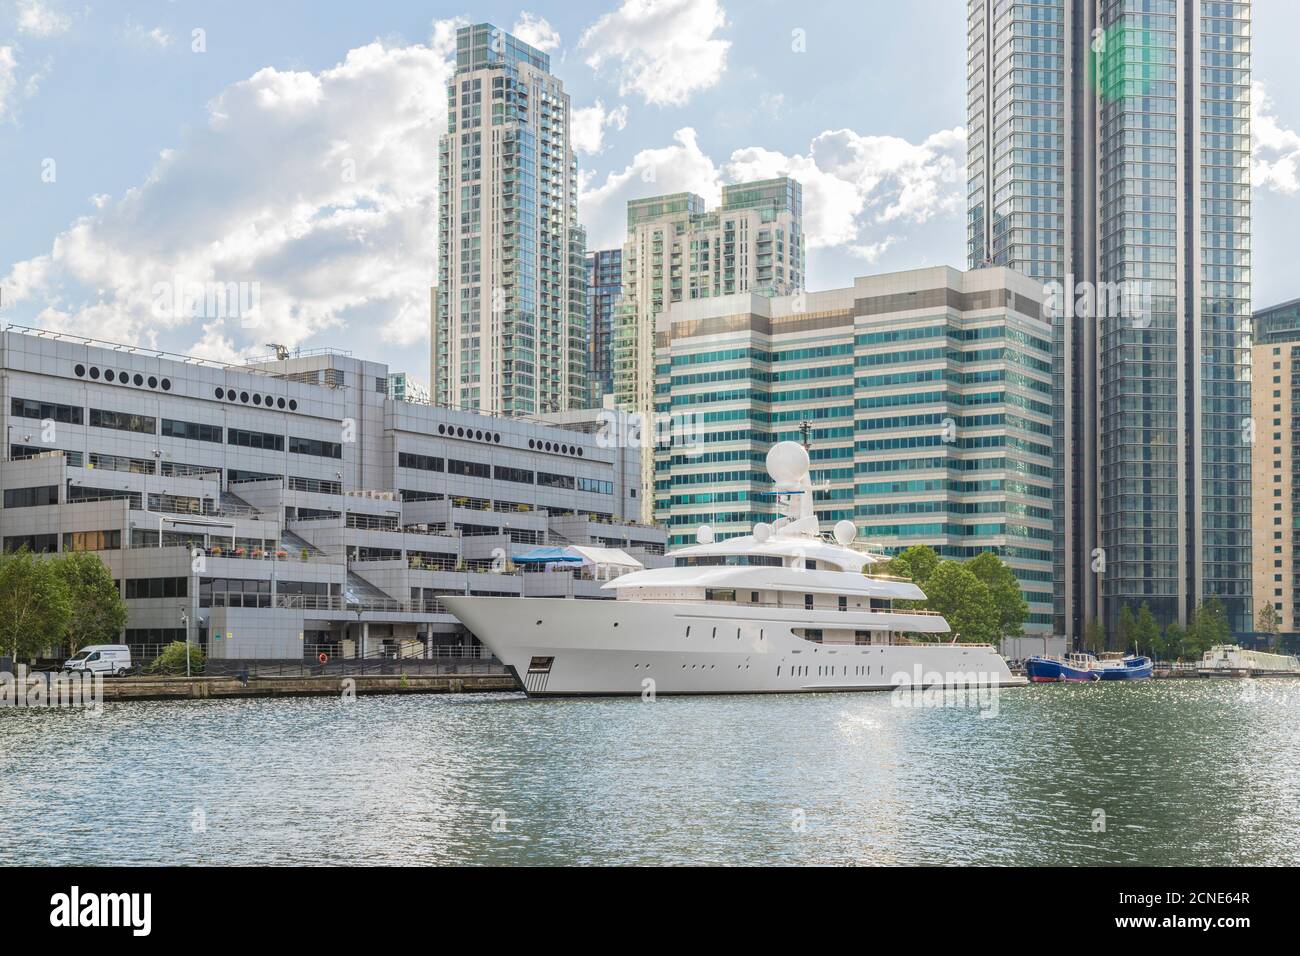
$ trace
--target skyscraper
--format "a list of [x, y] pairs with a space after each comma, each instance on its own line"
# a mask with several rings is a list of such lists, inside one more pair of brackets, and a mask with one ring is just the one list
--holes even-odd
[[968, 0], [968, 254], [970, 266], [1007, 265], [1046, 285], [1056, 283], [1071, 303], [1078, 282], [1095, 292], [1108, 283], [1140, 290], [1142, 308], [1128, 315], [1087, 307], [1053, 314], [1054, 579], [1057, 630], [1077, 639], [1095, 617], [1113, 634], [1122, 606], [1148, 603], [1160, 621], [1186, 619], [1200, 601], [1217, 594], [1237, 630], [1251, 629], [1250, 366], [1249, 3], [1206, 0]]
[[436, 403], [504, 415], [530, 415], [585, 406], [588, 397], [585, 271], [585, 234], [577, 222], [577, 169], [570, 141], [570, 100], [551, 72], [548, 56], [487, 23], [457, 30], [456, 70], [448, 83], [448, 131], [440, 140], [438, 282], [433, 334], [433, 392]]
[[[648, 417], [654, 413], [656, 317], [673, 303], [743, 293], [774, 297], [802, 291], [804, 283], [804, 251], [802, 229], [802, 187], [796, 180], [781, 178], [723, 186], [721, 206], [707, 212], [702, 197], [688, 192], [628, 201], [627, 237], [622, 258], [623, 299], [616, 315], [614, 333], [614, 391], [618, 407]], [[643, 520], [652, 520], [653, 455], [644, 452]]]
[[613, 330], [614, 316], [622, 295], [622, 248], [606, 250], [592, 250], [587, 252], [587, 308], [590, 343], [589, 358], [591, 394], [590, 401], [591, 407], [600, 407], [604, 396], [613, 392]]

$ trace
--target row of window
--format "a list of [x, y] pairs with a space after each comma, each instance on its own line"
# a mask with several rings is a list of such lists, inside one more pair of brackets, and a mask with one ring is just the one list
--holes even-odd
[[188, 597], [188, 579], [184, 577], [161, 577], [159, 578], [130, 578], [125, 580], [125, 598], [129, 600], [134, 599], [154, 599]]
[[58, 503], [58, 485], [21, 488], [11, 488], [4, 491], [3, 500], [5, 509], [52, 505]]

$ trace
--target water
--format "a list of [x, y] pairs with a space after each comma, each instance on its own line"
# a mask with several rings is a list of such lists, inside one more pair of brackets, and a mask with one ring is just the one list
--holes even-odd
[[981, 718], [979, 709], [899, 707], [888, 693], [741, 697], [531, 701], [517, 695], [363, 697], [349, 705], [333, 699], [107, 704], [98, 720], [67, 712], [0, 711], [0, 864], [434, 864], [775, 863], [1042, 864], [1294, 864], [1300, 861], [1300, 682], [1175, 680], [1136, 685], [1043, 686], [1004, 691], [995, 718]]

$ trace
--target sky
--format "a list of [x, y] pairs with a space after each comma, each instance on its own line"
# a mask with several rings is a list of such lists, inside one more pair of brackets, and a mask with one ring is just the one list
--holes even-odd
[[[580, 177], [579, 215], [593, 249], [621, 245], [627, 199], [689, 189], [715, 202], [723, 183], [790, 173], [804, 184], [809, 290], [848, 285], [857, 275], [942, 264], [964, 269], [965, 0], [804, 0], [624, 0], [465, 4], [395, 0], [221, 0], [0, 0], [0, 321], [235, 362], [266, 353], [265, 343], [343, 348], [428, 380], [429, 288], [436, 276], [437, 141], [446, 124], [445, 88], [458, 24], [489, 21], [546, 50], [572, 101]], [[1254, 300], [1257, 308], [1300, 296], [1294, 224], [1300, 217], [1300, 8], [1295, 0], [1254, 0]], [[171, 294], [189, 283], [237, 283], [256, 316], [191, 316]]]

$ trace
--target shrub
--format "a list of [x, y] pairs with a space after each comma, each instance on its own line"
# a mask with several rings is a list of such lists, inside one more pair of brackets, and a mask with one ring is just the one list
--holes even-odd
[[[146, 670], [150, 674], [173, 675], [184, 675], [186, 671], [186, 642], [177, 641], [168, 644]], [[203, 673], [205, 664], [205, 656], [200, 645], [189, 643], [190, 669], [191, 675], [199, 675]]]

